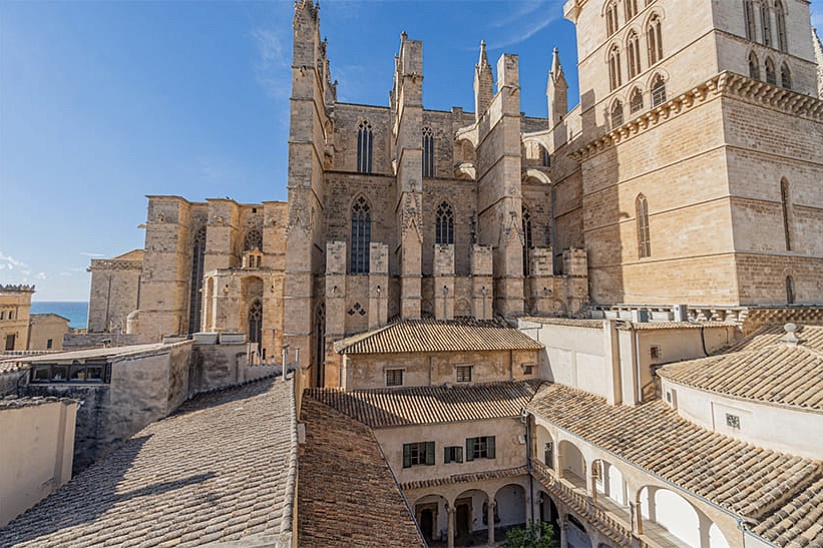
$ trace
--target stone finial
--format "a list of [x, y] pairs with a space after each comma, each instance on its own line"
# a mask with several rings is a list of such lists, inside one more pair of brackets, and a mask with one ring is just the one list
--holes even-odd
[[797, 347], [800, 343], [804, 342], [804, 339], [799, 338], [796, 334], [798, 327], [795, 323], [788, 323], [784, 325], [785, 332], [786, 330], [786, 335], [780, 339], [780, 341], [786, 343], [789, 347], [793, 348]]
[[479, 120], [489, 107], [493, 97], [494, 79], [491, 66], [488, 60], [485, 41], [481, 41], [479, 59], [476, 66], [474, 82], [475, 104], [475, 114], [476, 120]]

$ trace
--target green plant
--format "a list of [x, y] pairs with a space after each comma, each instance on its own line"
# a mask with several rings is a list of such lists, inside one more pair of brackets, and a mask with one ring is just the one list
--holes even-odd
[[549, 523], [543, 522], [536, 523], [530, 520], [525, 527], [517, 527], [508, 531], [503, 546], [506, 548], [559, 548], [553, 537], [553, 528]]

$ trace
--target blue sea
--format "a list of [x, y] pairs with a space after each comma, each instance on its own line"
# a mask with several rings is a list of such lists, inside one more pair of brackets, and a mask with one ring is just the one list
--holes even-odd
[[69, 326], [72, 328], [86, 328], [88, 316], [88, 302], [82, 301], [59, 302], [41, 301], [33, 301], [31, 304], [31, 313], [36, 314], [53, 313], [69, 319], [70, 321]]

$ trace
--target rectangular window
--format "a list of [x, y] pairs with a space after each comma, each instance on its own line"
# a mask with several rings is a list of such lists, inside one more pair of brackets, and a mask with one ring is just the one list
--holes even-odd
[[107, 363], [102, 360], [90, 360], [84, 364], [77, 361], [71, 365], [59, 364], [38, 364], [33, 366], [31, 374], [31, 383], [37, 383], [71, 382], [74, 383], [110, 383], [110, 369]]
[[47, 349], [52, 349], [53, 345], [53, 339], [48, 339], [46, 345]]
[[435, 441], [428, 441], [424, 442], [419, 442], [403, 444], [403, 468], [408, 468], [413, 466], [422, 465], [431, 466], [435, 464]]
[[404, 369], [386, 369], [386, 387], [399, 386], [403, 386], [403, 377]]
[[485, 436], [487, 437], [466, 438], [466, 460], [469, 461], [482, 458], [489, 459], [495, 459], [495, 436]]
[[8, 351], [12, 351], [16, 348], [15, 347], [16, 334], [7, 334], [5, 340], [5, 350]]
[[532, 375], [534, 371], [534, 364], [522, 364], [522, 367], [524, 375]]
[[461, 383], [466, 383], [472, 381], [472, 366], [470, 365], [455, 366], [455, 372], [456, 376], [455, 378], [456, 382]]
[[726, 423], [728, 427], [735, 429], [740, 429], [740, 417], [736, 415], [728, 414], [727, 412], [726, 417]]
[[455, 463], [463, 463], [463, 448], [460, 446], [450, 446], [444, 448], [444, 464]]
[[657, 360], [661, 358], [661, 350], [660, 346], [654, 345], [650, 347], [650, 358], [653, 360]]
[[0, 311], [0, 320], [4, 320], [6, 312], [4, 311]]

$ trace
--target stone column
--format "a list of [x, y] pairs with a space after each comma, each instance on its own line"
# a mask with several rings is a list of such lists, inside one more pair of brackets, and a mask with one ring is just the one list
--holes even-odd
[[491, 500], [488, 506], [487, 514], [488, 526], [488, 544], [492, 546], [495, 542], [495, 527], [494, 518], [496, 505], [496, 501]]
[[454, 246], [451, 244], [436, 244], [434, 250], [434, 306], [435, 318], [438, 320], [452, 320], [454, 316], [455, 288], [454, 277]]
[[560, 548], [568, 548], [568, 543], [567, 532], [568, 524], [567, 519], [565, 515], [561, 515], [559, 519], [560, 523], [560, 533], [561, 537], [560, 542]]
[[[325, 287], [326, 318], [325, 333], [327, 341], [342, 338], [345, 332], [346, 259], [347, 249], [346, 242], [340, 241], [328, 241], [326, 245], [326, 264]], [[319, 371], [313, 371], [312, 376], [312, 386], [337, 386], [341, 384], [341, 380], [338, 360], [326, 360], [323, 378], [319, 378]], [[291, 320], [288, 315], [286, 323]]]
[[455, 509], [447, 504], [446, 507], [448, 517], [447, 536], [447, 544], [448, 548], [454, 548], [455, 522]]
[[479, 320], [485, 320], [493, 318], [494, 314], [493, 275], [493, 263], [492, 248], [489, 246], [483, 246], [476, 244], [472, 247], [471, 263], [472, 285], [472, 313], [475, 318]]
[[374, 329], [388, 323], [389, 272], [388, 261], [388, 248], [387, 244], [371, 242], [370, 247], [369, 299], [368, 311], [369, 315], [369, 329]]

